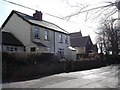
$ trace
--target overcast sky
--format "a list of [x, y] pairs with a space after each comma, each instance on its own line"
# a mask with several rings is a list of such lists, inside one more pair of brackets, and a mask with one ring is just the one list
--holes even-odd
[[[87, 5], [91, 5], [91, 7], [99, 6], [100, 5], [104, 4], [105, 0], [12, 0], [8, 0], [10, 1], [21, 4], [22, 5], [36, 9], [40, 11], [44, 12], [43, 15], [43, 19], [45, 20], [53, 23], [60, 26], [62, 28], [71, 33], [72, 32], [77, 32], [81, 30], [81, 31], [84, 37], [85, 36], [90, 35], [90, 36], [94, 44], [95, 42], [95, 40], [96, 36], [94, 32], [97, 29], [98, 23], [99, 22], [95, 21], [94, 22], [90, 20], [85, 21], [85, 14], [83, 13], [77, 16], [72, 17], [69, 21], [60, 20], [60, 19], [53, 17], [50, 16], [45, 14], [46, 13], [48, 13], [56, 16], [63, 17], [69, 15], [79, 9], [74, 7], [70, 7], [70, 5], [74, 6], [82, 4]], [[16, 10], [21, 12], [24, 13], [25, 13], [32, 16], [32, 15], [34, 12], [34, 11], [21, 7], [5, 2], [2, 0], [0, 0], [0, 26], [1, 26], [12, 10]], [[106, 0], [107, 1], [116, 1], [114, 0]]]

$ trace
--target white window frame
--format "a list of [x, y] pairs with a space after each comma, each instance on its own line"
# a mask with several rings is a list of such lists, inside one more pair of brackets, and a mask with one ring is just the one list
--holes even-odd
[[17, 52], [18, 48], [17, 50], [17, 47], [7, 46], [6, 49], [8, 52]]
[[49, 39], [49, 31], [47, 30], [45, 30], [45, 35], [44, 39], [47, 40]]
[[59, 34], [59, 42], [62, 43], [62, 34]]
[[68, 36], [65, 36], [65, 44], [68, 44]]
[[40, 39], [40, 29], [36, 27], [32, 29], [34, 30], [33, 31], [34, 39]]

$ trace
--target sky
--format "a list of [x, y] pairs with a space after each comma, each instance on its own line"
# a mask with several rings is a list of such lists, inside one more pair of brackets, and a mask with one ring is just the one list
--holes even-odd
[[[13, 2], [29, 7], [43, 12], [43, 20], [45, 20], [53, 23], [59, 26], [69, 32], [69, 33], [81, 31], [83, 36], [85, 36], [89, 35], [91, 38], [94, 44], [96, 43], [96, 36], [95, 32], [97, 29], [99, 25], [98, 21], [96, 20], [89, 19], [86, 21], [85, 22], [86, 18], [85, 19], [86, 14], [84, 13], [82, 13], [73, 17], [71, 17], [68, 21], [59, 19], [48, 15], [44, 13], [46, 13], [51, 14], [60, 17], [64, 17], [69, 15], [78, 10], [79, 10], [79, 8], [73, 6], [81, 6], [81, 4], [87, 5], [91, 5], [89, 6], [93, 7], [101, 5], [104, 5], [105, 0], [10, 0], [9, 1]], [[18, 11], [32, 16], [35, 11], [30, 10], [22, 7], [18, 6], [5, 2], [2, 0], [0, 0], [0, 12], [3, 12], [1, 13], [0, 14], [0, 26], [1, 26], [9, 15], [12, 10], [16, 10]], [[106, 0], [107, 1], [115, 1], [113, 0]], [[74, 7], [71, 7], [72, 6]]]

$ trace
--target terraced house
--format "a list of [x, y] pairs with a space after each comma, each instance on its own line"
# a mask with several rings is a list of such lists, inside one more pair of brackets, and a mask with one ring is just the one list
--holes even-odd
[[[42, 12], [38, 11], [36, 11], [33, 15], [33, 16], [28, 15], [20, 12], [16, 11], [13, 10], [8, 17], [4, 23], [3, 22], [2, 29], [10, 34], [10, 33], [18, 40], [23, 44], [22, 49], [23, 47], [23, 51], [28, 52], [45, 52], [58, 53], [62, 55], [64, 55], [64, 50], [70, 46], [70, 37], [68, 32], [56, 25], [52, 23], [46, 21], [42, 19]], [[7, 51], [9, 46], [10, 49], [11, 48], [14, 48], [14, 45], [11, 47], [8, 45], [5, 50]], [[13, 50], [19, 51], [19, 49], [15, 49]]]

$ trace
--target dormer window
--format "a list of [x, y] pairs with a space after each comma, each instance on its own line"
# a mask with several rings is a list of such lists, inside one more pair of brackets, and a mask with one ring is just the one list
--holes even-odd
[[34, 39], [40, 39], [40, 32], [39, 28], [33, 28], [33, 34], [34, 32], [33, 36], [34, 34]]

